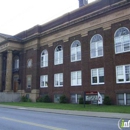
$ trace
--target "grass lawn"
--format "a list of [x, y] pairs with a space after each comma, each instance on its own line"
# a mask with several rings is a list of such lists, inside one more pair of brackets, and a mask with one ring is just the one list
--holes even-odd
[[86, 105], [85, 108], [83, 104], [68, 104], [52, 103], [41, 103], [25, 102], [20, 102], [16, 103], [12, 102], [14, 103], [0, 103], [0, 104], [7, 105], [16, 106], [29, 107], [42, 108], [55, 109], [70, 110], [86, 111], [101, 112], [107, 112], [122, 113], [129, 113], [130, 115], [130, 106], [120, 106], [112, 105], [108, 106], [102, 105], [101, 106], [95, 105]]

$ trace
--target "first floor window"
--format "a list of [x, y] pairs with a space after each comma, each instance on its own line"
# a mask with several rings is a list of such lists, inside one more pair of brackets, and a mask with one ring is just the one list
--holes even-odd
[[99, 68], [95, 69], [92, 69], [91, 72], [91, 84], [104, 84], [104, 68]]
[[73, 71], [75, 72], [71, 72], [71, 86], [75, 86], [82, 85], [82, 80], [81, 71]]
[[27, 84], [27, 88], [31, 88], [32, 76], [31, 75], [27, 75], [26, 84]]
[[125, 83], [130, 82], [130, 65], [120, 65], [122, 66], [117, 66], [116, 69], [116, 82], [119, 83]]
[[79, 100], [81, 96], [81, 94], [71, 94], [71, 103], [79, 103]]
[[57, 73], [59, 74], [54, 74], [54, 86], [57, 87], [62, 87], [63, 85], [63, 73]]
[[117, 94], [117, 104], [122, 105], [130, 105], [130, 93], [119, 93], [121, 94]]
[[54, 94], [54, 103], [59, 103], [60, 101], [60, 97], [63, 95], [61, 94]]
[[48, 75], [42, 75], [40, 78], [40, 86], [41, 88], [46, 87], [48, 87]]

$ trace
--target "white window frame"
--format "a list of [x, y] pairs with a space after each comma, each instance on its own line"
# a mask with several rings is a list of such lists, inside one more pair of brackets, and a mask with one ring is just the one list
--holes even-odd
[[[103, 75], [101, 76], [104, 76], [104, 72], [104, 68], [94, 68], [96, 69], [91, 69], [91, 85], [94, 85], [105, 84], [105, 76], [104, 78], [104, 82], [101, 82], [99, 81], [100, 77], [99, 79], [100, 74], [100, 70], [102, 70], [103, 71]], [[96, 78], [97, 82], [95, 84], [93, 81], [93, 76], [94, 78], [93, 73], [93, 71], [97, 71], [96, 72], [95, 74], [97, 75], [95, 75], [97, 79]]]
[[46, 49], [42, 51], [41, 54], [41, 60], [40, 58], [41, 64], [41, 68], [49, 66], [48, 65], [48, 51]]
[[[40, 88], [44, 88], [48, 87], [48, 75], [41, 75], [40, 78]], [[42, 81], [43, 83], [45, 85], [42, 85]]]
[[58, 74], [54, 74], [54, 87], [63, 87], [63, 73], [56, 73]]
[[[128, 75], [130, 75], [130, 68], [130, 64], [126, 65], [122, 65], [116, 66], [116, 83], [130, 83], [130, 81], [127, 81], [126, 79], [126, 67], [128, 67], [129, 68], [129, 72], [127, 72]], [[117, 80], [121, 79], [121, 76], [124, 81], [119, 81]], [[119, 72], [118, 68], [119, 70], [119, 67], [123, 69]]]
[[82, 71], [72, 71], [71, 74], [71, 86], [81, 86], [82, 84]]
[[[91, 38], [91, 40], [90, 40], [90, 56], [92, 58], [102, 57], [104, 54], [103, 54], [103, 39], [102, 36], [100, 34], [96, 34]], [[95, 55], [93, 55], [94, 53]], [[99, 52], [101, 52], [99, 53]], [[101, 54], [100, 54], [101, 53]]]
[[[54, 55], [54, 65], [63, 64], [63, 47], [60, 45], [59, 45], [55, 48]], [[58, 47], [61, 47], [61, 50], [58, 50]]]
[[[80, 61], [81, 61], [81, 44], [79, 40], [75, 40], [71, 45], [70, 51], [71, 53], [71, 57], [70, 55], [71, 62]], [[77, 44], [77, 47], [74, 46]], [[74, 58], [74, 59], [73, 60], [73, 58]]]
[[[114, 35], [114, 39], [115, 49], [115, 54], [129, 52], [130, 50], [130, 33], [129, 29], [125, 27], [120, 27], [122, 28], [117, 29]], [[126, 34], [124, 34], [124, 31], [126, 31]], [[125, 51], [125, 47], [127, 47], [127, 48]]]

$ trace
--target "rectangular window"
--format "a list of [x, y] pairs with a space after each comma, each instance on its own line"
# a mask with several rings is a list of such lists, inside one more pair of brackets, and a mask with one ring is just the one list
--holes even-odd
[[122, 65], [120, 66], [116, 66], [116, 82], [119, 83], [125, 83], [130, 82], [130, 65]]
[[79, 103], [79, 100], [81, 96], [81, 94], [71, 94], [71, 103]]
[[26, 80], [26, 82], [27, 88], [31, 88], [32, 76], [31, 75], [27, 75]]
[[48, 87], [48, 75], [44, 75], [40, 76], [40, 86], [41, 88]]
[[126, 94], [126, 104], [129, 105], [130, 105], [130, 94]]
[[117, 94], [117, 103], [120, 105], [130, 105], [130, 93], [119, 93], [121, 94]]
[[71, 86], [75, 86], [82, 85], [82, 80], [81, 71], [73, 71], [75, 72], [71, 72]]
[[15, 69], [19, 69], [19, 59], [15, 59], [14, 68]]
[[95, 69], [91, 69], [91, 84], [94, 84], [92, 85], [97, 84], [104, 84], [104, 68], [99, 68]]
[[54, 94], [54, 103], [59, 103], [60, 99], [60, 97], [63, 95], [61, 94]]
[[59, 74], [54, 74], [54, 86], [57, 87], [62, 87], [63, 85], [63, 73], [57, 73]]

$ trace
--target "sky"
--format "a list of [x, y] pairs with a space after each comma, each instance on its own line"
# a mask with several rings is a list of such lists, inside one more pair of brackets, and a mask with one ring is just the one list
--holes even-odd
[[[10, 35], [14, 35], [19, 33], [32, 27], [36, 25], [41, 25], [56, 18], [76, 9], [79, 8], [78, 1], [79, 0], [0, 0], [0, 33], [8, 34]], [[88, 0], [89, 3], [94, 1], [96, 0]]]

